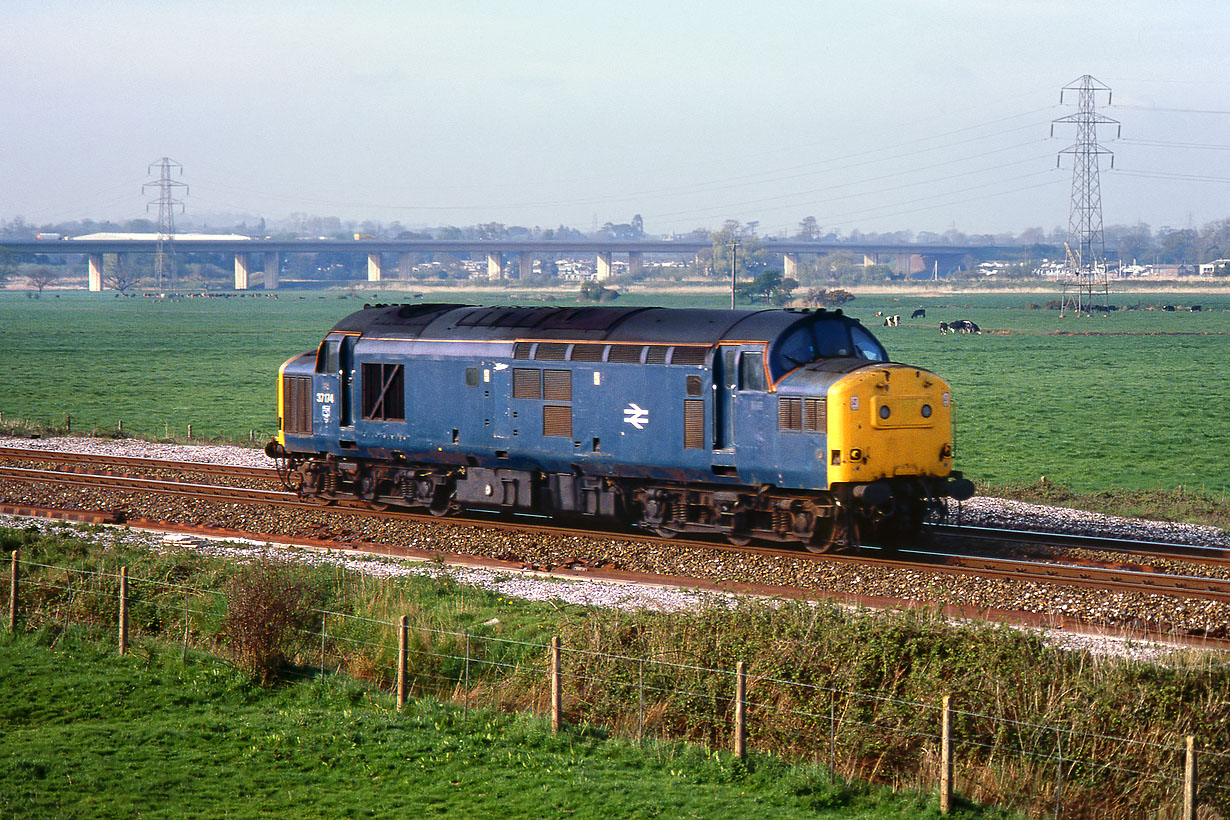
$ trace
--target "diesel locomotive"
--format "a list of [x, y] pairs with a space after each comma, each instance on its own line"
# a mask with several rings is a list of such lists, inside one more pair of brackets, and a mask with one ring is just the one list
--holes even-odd
[[354, 497], [377, 509], [395, 506], [445, 515], [469, 508], [626, 522], [665, 535], [712, 532], [740, 544], [752, 539], [798, 543], [815, 552], [866, 541], [884, 543], [915, 533], [925, 519], [942, 517], [949, 500], [972, 496], [973, 484], [953, 470], [952, 399], [949, 384], [928, 370], [891, 362], [883, 346], [860, 322], [838, 310], [722, 310], [637, 307], [488, 307], [453, 304], [369, 305], [339, 321], [315, 350], [293, 357], [281, 367], [278, 382], [279, 433], [266, 447], [291, 490], [324, 503]]

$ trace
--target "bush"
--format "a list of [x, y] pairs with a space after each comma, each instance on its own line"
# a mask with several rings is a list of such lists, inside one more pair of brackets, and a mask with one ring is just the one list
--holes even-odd
[[314, 620], [312, 609], [317, 605], [317, 598], [308, 582], [292, 568], [286, 565], [267, 561], [258, 561], [242, 568], [227, 584], [227, 612], [222, 627], [234, 661], [265, 685], [276, 679], [288, 656], [286, 642], [300, 630], [309, 628]]

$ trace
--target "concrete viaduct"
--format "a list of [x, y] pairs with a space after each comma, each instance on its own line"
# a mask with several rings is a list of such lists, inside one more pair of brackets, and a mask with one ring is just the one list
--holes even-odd
[[[413, 253], [486, 254], [489, 280], [503, 280], [505, 257], [517, 259], [515, 279], [531, 276], [535, 257], [545, 254], [596, 254], [598, 280], [610, 278], [614, 254], [627, 254], [629, 274], [640, 272], [645, 254], [674, 254], [699, 258], [702, 253], [712, 250], [712, 241], [694, 239], [622, 241], [592, 240], [371, 240], [303, 239], [289, 240], [251, 239], [172, 239], [165, 246], [177, 253], [230, 254], [234, 260], [234, 289], [248, 290], [250, 273], [262, 264], [264, 289], [278, 288], [281, 256], [296, 253], [347, 253], [367, 255], [367, 281], [381, 282], [385, 275], [384, 254], [397, 255], [399, 277], [407, 280]], [[864, 265], [876, 264], [881, 255], [907, 260], [907, 269], [927, 268], [942, 261], [946, 267], [965, 255], [991, 250], [990, 246], [895, 243], [834, 242], [758, 239], [763, 249], [782, 255], [784, 276], [795, 277], [800, 255], [846, 251], [864, 254]], [[87, 258], [89, 291], [102, 291], [104, 254], [154, 254], [157, 250], [157, 239], [84, 238], [78, 239], [0, 241], [0, 247], [19, 254], [83, 255]]]

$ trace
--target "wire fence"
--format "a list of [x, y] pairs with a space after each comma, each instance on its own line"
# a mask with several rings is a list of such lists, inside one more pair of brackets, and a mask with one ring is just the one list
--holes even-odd
[[[1070, 719], [1056, 723], [1009, 718], [981, 705], [939, 697], [924, 701], [820, 684], [786, 673], [770, 658], [748, 658], [746, 668], [717, 668], [665, 658], [501, 637], [483, 625], [457, 632], [406, 618], [387, 620], [360, 613], [315, 607], [285, 636], [280, 673], [284, 678], [323, 679], [343, 675], [363, 681], [396, 700], [429, 695], [468, 709], [480, 707], [551, 715], [554, 724], [593, 724], [636, 740], [695, 741], [717, 749], [750, 749], [825, 766], [837, 776], [926, 791], [955, 792], [974, 801], [1012, 806], [1033, 816], [1074, 817], [1192, 816], [1201, 804], [1226, 814], [1230, 803], [1230, 760], [1224, 732], [1198, 741], [1166, 725], [1136, 726], [1132, 736], [1107, 733]], [[63, 631], [73, 626], [115, 627], [117, 645], [131, 651], [143, 642], [182, 646], [182, 651], [222, 651], [230, 642], [227, 594], [170, 579], [130, 578], [121, 573], [21, 560], [14, 551], [6, 590], [10, 629]]]

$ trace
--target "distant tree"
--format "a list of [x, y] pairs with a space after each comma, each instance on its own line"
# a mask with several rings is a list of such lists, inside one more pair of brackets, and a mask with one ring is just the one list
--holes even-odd
[[819, 226], [814, 216], [806, 216], [799, 224], [799, 228], [795, 238], [800, 240], [811, 241], [819, 239], [821, 235]]
[[644, 225], [642, 216], [639, 214], [635, 214], [630, 222], [630, 226], [635, 236], [634, 238], [641, 239], [644, 235]]
[[854, 295], [845, 289], [836, 289], [828, 290], [824, 288], [814, 288], [809, 290], [804, 300], [808, 305], [815, 307], [834, 307], [842, 305], [854, 299]]
[[59, 275], [58, 271], [46, 265], [42, 265], [34, 268], [28, 273], [28, 280], [31, 286], [35, 287], [40, 297], [45, 287], [57, 279]]
[[17, 264], [16, 257], [12, 252], [5, 248], [0, 248], [0, 289], [7, 287], [9, 279], [16, 275], [17, 269]]
[[126, 254], [117, 253], [110, 259], [104, 258], [103, 282], [107, 286], [123, 294], [136, 285], [139, 280], [138, 276]]
[[606, 302], [613, 301], [619, 297], [619, 293], [614, 290], [606, 288], [597, 282], [587, 280], [581, 284], [580, 291], [580, 297], [583, 301]]
[[1190, 263], [1196, 261], [1198, 255], [1196, 246], [1197, 234], [1194, 229], [1174, 229], [1162, 228], [1159, 233], [1160, 241], [1160, 252], [1163, 261], [1173, 263]]
[[785, 304], [790, 298], [792, 291], [798, 287], [798, 282], [791, 278], [783, 278], [782, 271], [770, 269], [762, 272], [751, 281], [738, 286], [736, 292], [743, 297], [753, 301], [758, 297], [776, 304]]
[[[729, 279], [731, 272], [731, 256], [733, 252], [737, 278], [739, 282], [753, 279], [766, 269], [772, 257], [754, 233], [755, 223], [742, 224], [734, 220], [727, 220], [723, 225], [722, 229], [711, 234], [713, 262], [712, 269], [714, 277]], [[737, 243], [737, 248], [731, 249], [733, 243]]]

